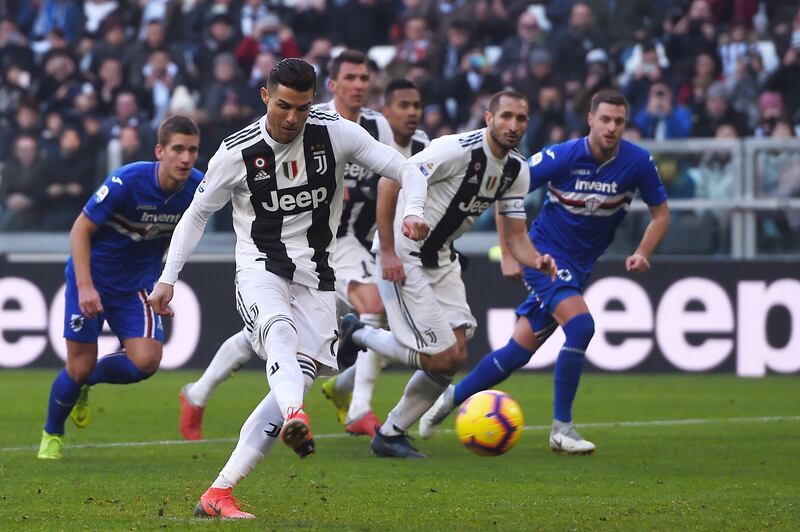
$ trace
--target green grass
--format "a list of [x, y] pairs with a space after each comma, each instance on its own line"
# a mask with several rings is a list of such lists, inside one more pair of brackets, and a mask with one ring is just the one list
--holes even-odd
[[[436, 530], [643, 529], [800, 529], [800, 379], [776, 376], [754, 380], [718, 375], [585, 375], [575, 408], [579, 423], [699, 419], [711, 420], [695, 424], [600, 425], [581, 429], [599, 448], [591, 458], [553, 455], [546, 444], [551, 400], [550, 375], [515, 375], [501, 387], [521, 402], [529, 428], [513, 451], [496, 459], [470, 455], [449, 431], [417, 444], [432, 457], [424, 461], [379, 460], [369, 453], [367, 439], [342, 436], [331, 407], [315, 386], [307, 400], [315, 434], [320, 435], [317, 454], [304, 462], [280, 444], [237, 489], [237, 494], [259, 518], [253, 522], [225, 523], [226, 527], [262, 529]], [[91, 529], [218, 528], [223, 524], [191, 518], [195, 504], [229, 456], [243, 421], [267, 389], [261, 372], [243, 372], [221, 386], [207, 408], [204, 436], [225, 441], [128, 447], [65, 447], [65, 459], [53, 463], [35, 459], [53, 371], [7, 371], [0, 372], [0, 529]], [[136, 386], [97, 386], [91, 393], [93, 424], [79, 432], [68, 420], [67, 443], [76, 445], [179, 440], [177, 394], [180, 386], [200, 372], [164, 372]], [[382, 375], [375, 400], [376, 412], [383, 417], [398, 398], [408, 374], [395, 371]], [[752, 418], [786, 416], [792, 419], [719, 421], [731, 418]]]

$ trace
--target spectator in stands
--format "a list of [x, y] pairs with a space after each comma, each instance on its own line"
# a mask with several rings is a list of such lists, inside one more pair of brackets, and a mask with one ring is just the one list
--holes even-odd
[[234, 102], [238, 104], [237, 108], [239, 113], [238, 120], [246, 120], [252, 115], [255, 105], [252, 101], [254, 92], [240, 76], [235, 58], [232, 54], [222, 53], [214, 59], [213, 81], [204, 89], [204, 98], [202, 105], [206, 121], [215, 122], [220, 119], [224, 104]]
[[555, 85], [543, 85], [538, 92], [535, 111], [531, 113], [525, 137], [525, 145], [527, 149], [527, 154], [531, 155], [538, 152], [544, 147], [554, 143], [566, 141], [565, 128], [566, 119], [564, 109], [564, 101], [562, 93], [559, 87]]
[[685, 76], [678, 89], [677, 95], [677, 100], [679, 104], [689, 106], [702, 102], [707, 91], [711, 84], [719, 80], [719, 66], [715, 55], [706, 53], [701, 53], [696, 56], [693, 63], [693, 69], [689, 74]]
[[424, 16], [414, 16], [406, 19], [403, 28], [403, 38], [396, 46], [395, 55], [387, 68], [387, 72], [390, 78], [403, 77], [410, 66], [423, 62], [427, 64], [432, 71], [439, 72], [441, 67], [437, 62], [441, 59], [441, 55], [436, 44], [433, 44], [432, 33]]
[[761, 56], [757, 51], [753, 50], [746, 55], [739, 58], [736, 71], [733, 77], [726, 79], [725, 83], [730, 92], [729, 100], [731, 107], [744, 114], [747, 119], [748, 126], [751, 130], [758, 120], [758, 107], [757, 103], [759, 95], [763, 89], [768, 74], [764, 68]]
[[183, 51], [179, 45], [168, 42], [163, 19], [151, 19], [146, 22], [143, 39], [134, 44], [125, 55], [124, 60], [126, 67], [127, 79], [133, 87], [143, 87], [146, 82], [145, 67], [150, 60], [151, 54], [157, 50], [163, 50], [168, 53], [170, 61], [176, 64], [181, 71], [185, 70], [185, 62], [183, 58]]
[[42, 203], [42, 229], [46, 231], [65, 231], [70, 228], [75, 216], [75, 212], [79, 212], [92, 190], [96, 172], [96, 154], [87, 153], [82, 144], [82, 132], [78, 126], [70, 124], [65, 127], [59, 138], [59, 153], [45, 161], [38, 184], [44, 193], [44, 199]]
[[80, 33], [82, 16], [81, 8], [77, 0], [41, 0], [37, 15], [34, 21], [31, 31], [32, 40], [43, 41], [53, 29], [58, 29], [63, 32], [67, 41], [71, 43], [75, 41]]
[[[730, 150], [721, 150], [717, 151], [709, 151], [703, 154], [697, 165], [688, 170], [689, 175], [696, 183], [696, 197], [700, 198], [724, 200], [732, 199], [734, 194], [734, 188], [737, 177], [737, 169], [733, 167], [731, 154]], [[734, 124], [722, 122], [715, 128], [714, 139], [736, 139], [740, 134]], [[717, 216], [722, 214], [718, 211]]]
[[499, 76], [493, 72], [492, 66], [488, 61], [481, 48], [474, 48], [466, 53], [462, 61], [461, 72], [451, 80], [447, 92], [448, 96], [454, 99], [456, 103], [456, 111], [449, 118], [458, 128], [467, 122], [471, 114], [472, 107], [478, 96], [493, 93], [502, 89], [502, 84]]
[[143, 145], [137, 128], [130, 126], [123, 126], [120, 131], [119, 137], [108, 142], [105, 153], [102, 153], [98, 161], [98, 170], [96, 174], [95, 186], [99, 186], [102, 181], [116, 169], [124, 165], [137, 161], [153, 160], [153, 152]]
[[149, 143], [153, 136], [153, 132], [149, 126], [145, 115], [140, 110], [138, 98], [136, 93], [129, 89], [122, 89], [117, 92], [114, 101], [114, 114], [103, 121], [103, 137], [108, 140], [118, 137], [122, 127], [127, 125], [138, 128], [143, 141], [146, 145]]
[[555, 34], [552, 40], [552, 49], [554, 53], [554, 61], [566, 82], [566, 94], [569, 98], [577, 91], [586, 75], [586, 65], [585, 58], [588, 52], [596, 48], [607, 49], [607, 39], [597, 28], [594, 24], [592, 10], [588, 3], [582, 2], [576, 2], [570, 11], [569, 24], [567, 29], [559, 34]]
[[251, 36], [244, 37], [236, 48], [235, 53], [239, 63], [246, 72], [251, 70], [259, 53], [270, 53], [279, 58], [297, 57], [301, 55], [300, 50], [295, 41], [291, 28], [281, 22], [277, 16], [270, 14], [258, 20]]
[[330, 25], [331, 21], [326, 10], [325, 0], [304, 0], [295, 2], [291, 9], [287, 14], [287, 20], [293, 29], [297, 43], [301, 50], [310, 50], [313, 46], [313, 42], [317, 39], [330, 39]]
[[393, 16], [393, 6], [391, 2], [380, 2], [373, 0], [346, 0], [337, 2], [331, 2], [330, 13], [330, 20], [335, 21], [331, 26], [331, 36], [333, 41], [346, 47], [366, 52], [373, 46], [387, 43], [388, 30]]
[[689, 176], [688, 169], [689, 165], [687, 160], [676, 155], [662, 153], [653, 155], [656, 164], [669, 199], [691, 198], [695, 196], [696, 185], [694, 180]]
[[7, 18], [4, 18], [0, 20], [0, 63], [4, 68], [11, 64], [15, 64], [21, 69], [29, 72], [33, 72], [35, 67], [35, 59], [33, 51], [29, 46], [28, 40], [26, 36], [20, 29], [15, 22]]
[[686, 15], [675, 17], [668, 17], [664, 23], [664, 41], [670, 62], [678, 71], [688, 69], [697, 55], [704, 53], [714, 56], [717, 50], [717, 30], [708, 0], [693, 0]]
[[40, 160], [38, 142], [35, 136], [28, 133], [23, 133], [17, 137], [13, 145], [13, 155], [2, 167], [0, 174], [0, 231], [17, 231], [38, 229], [39, 225], [39, 218], [40, 212], [38, 203], [41, 190], [37, 181], [42, 170], [42, 164]]
[[[237, 36], [230, 17], [226, 14], [216, 14], [209, 20], [208, 27], [208, 34], [201, 45], [198, 53], [197, 64], [200, 75], [203, 76], [210, 74], [213, 70], [213, 65], [214, 59], [219, 53], [228, 52], [234, 53], [240, 41]], [[206, 81], [201, 79], [201, 82]]]
[[758, 137], [771, 137], [776, 124], [781, 120], [786, 118], [785, 115], [783, 100], [781, 93], [768, 91], [763, 91], [758, 100], [759, 115], [757, 125], [755, 129], [754, 135]]
[[59, 149], [59, 139], [64, 128], [65, 124], [63, 115], [57, 111], [50, 111], [45, 116], [44, 127], [41, 133], [39, 141], [39, 148], [44, 161], [56, 155]]
[[32, 85], [35, 81], [32, 73], [22, 68], [14, 63], [8, 63], [3, 69], [2, 81], [0, 79], [0, 119], [1, 123], [8, 123], [26, 95], [31, 93], [33, 88]]
[[602, 90], [617, 88], [610, 71], [610, 59], [607, 52], [602, 49], [595, 49], [588, 52], [585, 59], [587, 68], [586, 75], [581, 86], [573, 97], [569, 125], [572, 130], [588, 134], [585, 116], [590, 112], [590, 102], [593, 95]]
[[509, 37], [503, 42], [501, 55], [496, 67], [504, 83], [509, 84], [524, 77], [527, 71], [528, 61], [532, 53], [543, 45], [546, 36], [539, 26], [538, 20], [534, 12], [525, 10], [517, 21], [517, 31], [516, 35]]
[[95, 90], [98, 96], [98, 111], [104, 115], [113, 113], [115, 95], [122, 87], [124, 82], [123, 73], [123, 64], [121, 58], [109, 55], [100, 62], [95, 83]]
[[432, 63], [438, 65], [439, 71], [443, 80], [450, 80], [460, 72], [460, 66], [465, 52], [473, 47], [471, 40], [471, 25], [469, 21], [460, 19], [454, 19], [448, 24], [443, 45], [438, 51], [438, 56]]
[[126, 46], [124, 26], [117, 16], [110, 16], [102, 24], [100, 30], [100, 39], [98, 40], [94, 49], [92, 63], [90, 67], [92, 71], [97, 72], [102, 62], [108, 58], [115, 58], [121, 61], [126, 54]]
[[148, 100], [148, 107], [153, 110], [150, 114], [151, 128], [156, 129], [167, 113], [174, 88], [179, 85], [183, 85], [187, 83], [177, 64], [171, 61], [169, 53], [164, 49], [156, 49], [151, 52], [148, 62], [143, 68], [142, 73], [144, 80], [144, 87]]
[[116, 0], [84, 0], [83, 5], [84, 24], [83, 28], [86, 33], [93, 35], [98, 34], [103, 22], [111, 15], [119, 9], [119, 2]]
[[72, 98], [82, 83], [82, 77], [79, 73], [74, 58], [66, 51], [62, 51], [49, 55], [44, 65], [44, 74], [36, 98], [45, 103], [48, 110], [69, 111]]
[[[800, 153], [796, 150], [762, 150], [756, 156], [756, 194], [763, 197], [800, 197]], [[785, 250], [790, 246], [786, 244], [793, 239], [800, 228], [800, 221], [796, 212], [786, 211], [758, 212], [759, 240], [766, 248]], [[777, 120], [771, 131], [771, 138], [783, 140], [792, 138], [793, 134], [791, 126], [787, 121]]]
[[[316, 74], [316, 81], [317, 85], [316, 98], [317, 102], [323, 101], [322, 97], [326, 95], [327, 66], [332, 56], [332, 41], [327, 37], [318, 37], [311, 42], [311, 46], [303, 59], [314, 67]], [[270, 64], [269, 69], [265, 69], [267, 65], [265, 63], [263, 68], [261, 68], [265, 81], [272, 67]], [[258, 85], [253, 83], [255, 77], [251, 77], [251, 85], [257, 89]]]
[[795, 16], [794, 29], [791, 35], [790, 45], [782, 57], [780, 66], [776, 69], [766, 82], [766, 89], [780, 93], [788, 116], [792, 116], [800, 110], [800, 8]]
[[539, 91], [544, 86], [553, 86], [562, 87], [563, 85], [560, 76], [554, 72], [552, 55], [547, 49], [539, 48], [532, 52], [528, 61], [528, 70], [526, 76], [522, 79], [515, 82], [513, 86], [525, 94], [530, 102], [537, 102], [539, 98]]
[[729, 105], [727, 92], [722, 82], [716, 82], [709, 87], [703, 106], [696, 107], [693, 111], [692, 124], [692, 135], [696, 137], [717, 137], [718, 128], [723, 125], [730, 125], [734, 127], [738, 137], [749, 136], [751, 132], [748, 124], [747, 117], [742, 113], [734, 109]]
[[[623, 92], [629, 104], [632, 117], [646, 106], [650, 86], [653, 82], [665, 79], [665, 73], [662, 64], [668, 64], [666, 57], [660, 44], [651, 41], [635, 46], [631, 57], [625, 64], [625, 71], [620, 77], [620, 82], [623, 87]], [[659, 54], [659, 47], [663, 51]]]
[[718, 52], [722, 65], [722, 74], [724, 78], [734, 77], [740, 61], [750, 53], [751, 46], [747, 41], [747, 29], [743, 23], [736, 23], [731, 26], [729, 32], [720, 35]]
[[687, 108], [674, 104], [672, 92], [668, 84], [661, 80], [652, 84], [649, 90], [647, 107], [637, 114], [634, 120], [635, 125], [639, 128], [645, 138], [653, 138], [657, 140], [685, 138], [691, 135], [691, 112]]

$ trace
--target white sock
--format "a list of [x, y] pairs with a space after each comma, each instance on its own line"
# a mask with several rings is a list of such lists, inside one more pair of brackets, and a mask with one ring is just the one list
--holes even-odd
[[[356, 371], [356, 363], [337, 374], [334, 387], [336, 391], [345, 393], [350, 392], [353, 390]], [[360, 359], [361, 354], [359, 354]]]
[[229, 459], [212, 485], [215, 488], [233, 488], [240, 481], [248, 475], [273, 446], [278, 437], [283, 424], [283, 416], [276, 401], [274, 392], [270, 391], [267, 395], [248, 417], [241, 429], [239, 440]]
[[349, 408], [347, 417], [348, 421], [356, 420], [371, 410], [371, 400], [375, 383], [383, 367], [383, 360], [373, 350], [369, 349], [366, 353], [361, 353], [352, 367], [356, 369], [352, 398]]
[[[242, 427], [237, 445], [226, 464], [221, 471], [211, 487], [218, 488], [233, 488], [240, 481], [247, 476], [272, 448], [279, 435], [284, 421], [284, 417], [275, 399], [275, 395], [271, 390], [262, 402], [255, 408]], [[298, 354], [297, 358], [303, 374], [303, 397], [307, 393], [313, 384], [316, 373], [316, 366], [310, 358], [302, 354]]]
[[393, 408], [380, 430], [382, 434], [389, 436], [398, 434], [398, 431], [406, 431], [421, 418], [452, 381], [453, 377], [417, 370], [411, 377], [398, 404]]
[[297, 409], [303, 404], [303, 373], [297, 357], [298, 340], [296, 327], [291, 319], [285, 315], [277, 314], [263, 319], [259, 318], [254, 335], [258, 341], [254, 346], [266, 361], [266, 371], [268, 383], [283, 416], [285, 417], [290, 409]]
[[353, 337], [356, 343], [373, 350], [379, 355], [393, 362], [397, 362], [410, 367], [418, 369], [421, 368], [420, 353], [400, 344], [389, 331], [368, 327], [364, 327], [354, 333]]
[[217, 386], [251, 358], [255, 353], [245, 332], [242, 331], [230, 337], [220, 346], [211, 362], [198, 381], [189, 386], [186, 396], [190, 403], [196, 406], [205, 406], [210, 396]]
[[[338, 374], [336, 378], [335, 385], [336, 391], [345, 393], [354, 391], [358, 362]], [[373, 328], [386, 328], [386, 322], [383, 315], [375, 314], [362, 314], [359, 319], [363, 323]], [[364, 354], [359, 354], [360, 359]]]

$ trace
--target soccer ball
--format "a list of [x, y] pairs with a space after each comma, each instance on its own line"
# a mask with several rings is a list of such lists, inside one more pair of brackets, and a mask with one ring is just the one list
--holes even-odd
[[503, 454], [511, 449], [520, 438], [524, 424], [523, 414], [520, 406], [512, 397], [502, 391], [494, 390], [486, 390], [474, 394], [460, 406], [455, 422], [457, 437], [470, 451], [476, 454], [486, 456], [495, 456]]

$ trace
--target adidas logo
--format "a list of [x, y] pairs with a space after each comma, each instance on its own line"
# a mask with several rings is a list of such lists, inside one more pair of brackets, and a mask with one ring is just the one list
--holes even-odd
[[471, 184], [477, 184], [478, 182], [477, 177], [474, 175], [468, 179], [468, 183]]
[[260, 170], [255, 176], [252, 181], [259, 181], [269, 179], [269, 175], [266, 171], [262, 170]]

